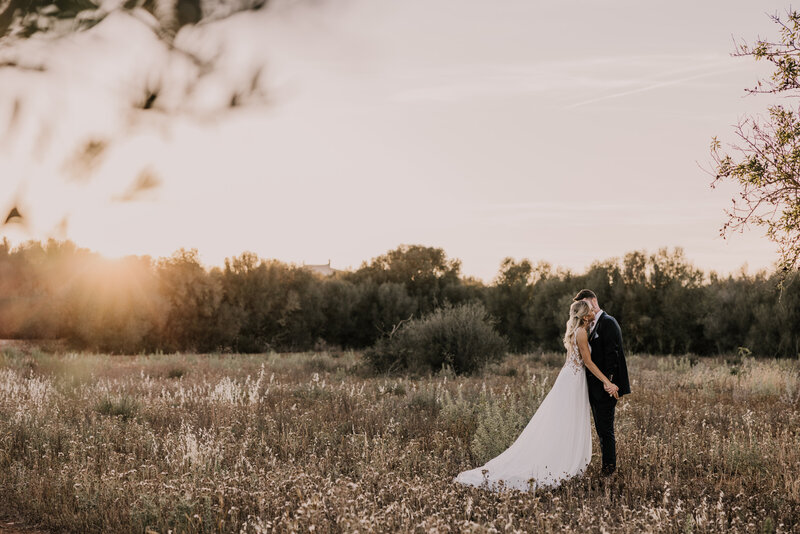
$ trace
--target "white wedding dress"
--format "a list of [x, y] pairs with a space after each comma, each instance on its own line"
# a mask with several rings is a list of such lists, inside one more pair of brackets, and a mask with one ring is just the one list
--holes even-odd
[[526, 490], [558, 485], [563, 480], [583, 473], [590, 462], [592, 449], [590, 411], [585, 368], [576, 341], [573, 337], [573, 345], [552, 388], [520, 435], [510, 447], [481, 467], [462, 472], [453, 480], [461, 483], [496, 490], [507, 488]]

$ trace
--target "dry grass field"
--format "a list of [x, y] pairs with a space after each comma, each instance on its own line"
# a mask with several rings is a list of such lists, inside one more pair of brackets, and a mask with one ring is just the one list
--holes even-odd
[[0, 514], [52, 532], [531, 532], [800, 532], [800, 362], [634, 356], [628, 359], [634, 392], [617, 406], [618, 473], [606, 480], [598, 475], [597, 443], [589, 473], [552, 491], [492, 493], [451, 483], [452, 476], [496, 454], [512, 441], [551, 386], [564, 358], [559, 354], [513, 356], [473, 377], [438, 376], [419, 378], [370, 376], [355, 354], [228, 355], [64, 356], [7, 348], [0, 353]]

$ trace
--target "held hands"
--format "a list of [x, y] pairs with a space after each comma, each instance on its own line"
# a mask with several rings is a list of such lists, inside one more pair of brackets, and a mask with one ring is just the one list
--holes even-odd
[[604, 384], [604, 390], [611, 396], [615, 398], [615, 399], [619, 399], [618, 393], [619, 387], [607, 380]]

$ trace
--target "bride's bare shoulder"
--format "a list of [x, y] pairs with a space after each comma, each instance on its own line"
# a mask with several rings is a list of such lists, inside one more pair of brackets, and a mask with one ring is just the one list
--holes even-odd
[[585, 328], [578, 328], [576, 332], [576, 336], [578, 340], [584, 340], [588, 339], [588, 334]]

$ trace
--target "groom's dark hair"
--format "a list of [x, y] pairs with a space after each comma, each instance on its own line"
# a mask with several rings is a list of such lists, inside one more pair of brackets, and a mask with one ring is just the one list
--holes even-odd
[[597, 298], [596, 294], [592, 291], [588, 289], [583, 289], [574, 297], [573, 301], [580, 301], [587, 298], [592, 298], [597, 299]]

